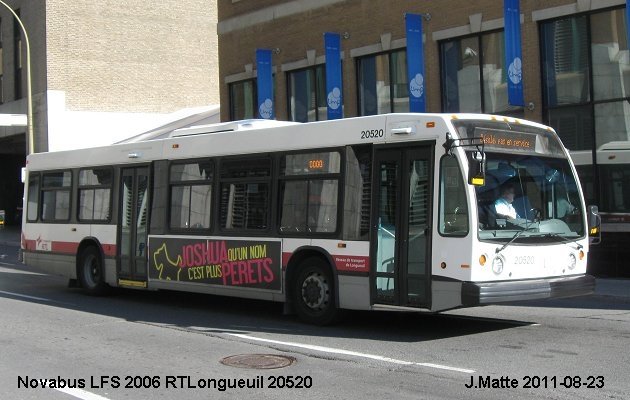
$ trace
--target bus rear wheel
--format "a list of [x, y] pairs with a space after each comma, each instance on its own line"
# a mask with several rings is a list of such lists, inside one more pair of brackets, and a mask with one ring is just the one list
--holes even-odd
[[105, 277], [104, 268], [101, 256], [97, 248], [93, 246], [91, 246], [84, 249], [81, 254], [79, 260], [79, 267], [78, 269], [80, 282], [82, 287], [87, 294], [98, 296], [107, 294], [110, 288], [105, 281]]
[[312, 257], [307, 259], [300, 264], [292, 289], [292, 299], [295, 311], [304, 322], [317, 325], [326, 325], [334, 322], [339, 314], [335, 301], [334, 280], [327, 263], [316, 257]]

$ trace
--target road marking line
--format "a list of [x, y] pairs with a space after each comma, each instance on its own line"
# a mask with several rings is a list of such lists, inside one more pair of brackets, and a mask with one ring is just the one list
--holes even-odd
[[54, 302], [54, 300], [38, 297], [20, 294], [11, 292], [1, 291], [0, 290], [0, 294], [4, 294], [17, 297], [25, 298], [33, 300], [43, 301], [50, 302]]
[[92, 393], [86, 391], [81, 389], [71, 388], [55, 388], [59, 391], [80, 399], [85, 400], [109, 400], [108, 398]]
[[270, 339], [265, 339], [243, 334], [229, 333], [225, 334], [247, 340], [251, 340], [300, 348], [321, 352], [353, 356], [391, 363], [399, 365], [413, 365], [446, 370], [471, 374], [475, 372], [475, 370], [453, 367], [430, 363], [422, 363], [400, 360], [382, 356], [334, 348], [321, 346], [281, 341]]
[[295, 332], [295, 329], [282, 328], [272, 327], [266, 327], [243, 325], [232, 325], [232, 327], [240, 329], [246, 329], [250, 330], [253, 329], [257, 329], [263, 331], [271, 330], [272, 331], [293, 332]]

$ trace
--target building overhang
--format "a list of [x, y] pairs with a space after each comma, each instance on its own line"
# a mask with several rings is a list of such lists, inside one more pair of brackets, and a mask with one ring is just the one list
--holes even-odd
[[27, 126], [27, 116], [24, 114], [0, 114], [0, 126]]

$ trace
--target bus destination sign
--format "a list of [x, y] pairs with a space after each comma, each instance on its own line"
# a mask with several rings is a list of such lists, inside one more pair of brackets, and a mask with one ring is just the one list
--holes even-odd
[[481, 137], [486, 147], [508, 149], [526, 151], [535, 151], [536, 147], [536, 135], [534, 134], [494, 129], [482, 128], [476, 128], [475, 136]]
[[322, 159], [312, 159], [308, 160], [308, 169], [311, 170], [324, 170], [325, 164], [324, 160]]
[[149, 257], [150, 267], [149, 276], [151, 280], [198, 283], [236, 287], [244, 287], [274, 290], [281, 290], [281, 247], [279, 241], [255, 239], [243, 239], [233, 240], [210, 238], [190, 238], [155, 236], [149, 236]]

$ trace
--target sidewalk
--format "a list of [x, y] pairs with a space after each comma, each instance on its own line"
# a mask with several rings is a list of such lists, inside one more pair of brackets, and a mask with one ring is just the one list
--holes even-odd
[[[595, 295], [600, 296], [606, 296], [622, 298], [630, 301], [630, 279], [616, 278], [596, 278], [596, 286]], [[21, 227], [17, 226], [6, 226], [4, 227], [0, 227], [0, 245], [20, 247], [20, 243]]]

